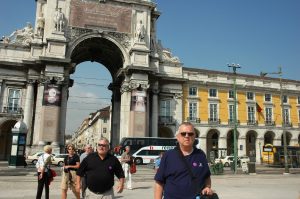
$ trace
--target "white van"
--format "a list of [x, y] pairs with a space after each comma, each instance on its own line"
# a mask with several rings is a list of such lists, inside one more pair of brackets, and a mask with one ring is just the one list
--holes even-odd
[[160, 153], [168, 150], [173, 149], [176, 147], [174, 146], [147, 146], [141, 148], [133, 154], [135, 164], [139, 165], [140, 164], [145, 164], [154, 163], [154, 160], [159, 157]]

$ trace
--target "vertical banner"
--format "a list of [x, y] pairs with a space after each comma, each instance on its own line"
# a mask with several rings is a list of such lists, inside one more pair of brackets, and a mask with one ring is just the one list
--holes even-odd
[[131, 111], [140, 112], [146, 112], [146, 108], [147, 98], [146, 91], [133, 90], [131, 96], [131, 105], [130, 109]]
[[61, 85], [51, 84], [45, 84], [44, 88], [43, 101], [43, 106], [61, 106]]

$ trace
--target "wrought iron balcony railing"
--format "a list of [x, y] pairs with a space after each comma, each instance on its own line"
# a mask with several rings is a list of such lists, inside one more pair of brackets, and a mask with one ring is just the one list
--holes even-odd
[[[228, 119], [228, 124], [230, 125], [234, 125], [234, 120], [232, 119]], [[238, 126], [240, 123], [240, 121], [238, 119], [237, 122]]]
[[256, 120], [247, 120], [247, 125], [255, 126], [258, 125], [258, 121]]
[[194, 123], [201, 123], [201, 122], [200, 118], [191, 117], [187, 117], [187, 121]]
[[286, 121], [282, 123], [282, 126], [287, 127], [292, 127], [293, 126], [291, 122]]
[[3, 107], [2, 112], [2, 113], [15, 114], [22, 114], [23, 113], [23, 109], [21, 108], [17, 108], [7, 107]]
[[265, 126], [275, 126], [275, 121], [267, 120], [265, 122]]
[[216, 124], [214, 125], [220, 124], [221, 120], [216, 118], [208, 118], [208, 124]]

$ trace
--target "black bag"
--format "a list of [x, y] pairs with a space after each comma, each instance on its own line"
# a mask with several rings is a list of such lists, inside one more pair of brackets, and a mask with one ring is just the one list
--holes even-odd
[[218, 195], [215, 193], [211, 194], [213, 195], [201, 195], [201, 197], [199, 198], [204, 199], [219, 199]]
[[50, 168], [49, 167], [46, 173], [48, 178], [52, 178], [53, 177], [52, 172]]

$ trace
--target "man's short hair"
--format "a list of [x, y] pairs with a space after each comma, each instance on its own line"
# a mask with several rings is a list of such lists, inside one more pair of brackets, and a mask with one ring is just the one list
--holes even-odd
[[176, 134], [177, 135], [180, 133], [179, 130], [181, 126], [192, 126], [193, 128], [193, 130], [196, 134], [194, 126], [191, 122], [184, 121], [186, 122], [182, 122], [179, 126], [177, 131]]

